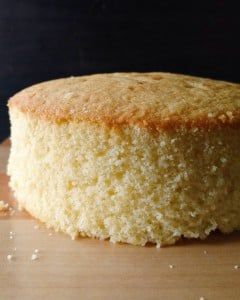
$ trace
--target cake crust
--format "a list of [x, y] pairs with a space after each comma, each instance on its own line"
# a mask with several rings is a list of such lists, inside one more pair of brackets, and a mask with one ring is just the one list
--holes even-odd
[[85, 121], [104, 124], [108, 126], [135, 125], [155, 130], [168, 129], [175, 129], [181, 127], [201, 127], [205, 128], [216, 127], [240, 127], [240, 84], [237, 84], [190, 76], [157, 72], [152, 73], [123, 73], [101, 74], [68, 78], [49, 81], [34, 85], [18, 93], [10, 99], [8, 104], [10, 109], [15, 108], [23, 112], [41, 119], [56, 123], [78, 122]]

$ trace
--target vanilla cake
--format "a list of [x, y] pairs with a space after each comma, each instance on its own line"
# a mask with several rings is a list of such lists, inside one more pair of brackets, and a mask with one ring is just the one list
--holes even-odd
[[168, 73], [113, 73], [60, 79], [34, 85], [16, 94], [9, 102], [11, 125], [11, 151], [8, 168], [10, 179], [10, 185], [20, 206], [25, 209], [32, 215], [56, 230], [64, 232], [74, 238], [80, 235], [139, 245], [144, 245], [149, 242], [159, 245], [173, 244], [182, 237], [191, 238], [204, 238], [216, 229], [226, 233], [240, 228], [240, 85], [226, 82]]

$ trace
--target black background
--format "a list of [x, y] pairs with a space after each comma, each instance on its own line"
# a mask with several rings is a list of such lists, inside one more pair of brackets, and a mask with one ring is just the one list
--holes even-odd
[[38, 1], [0, 0], [0, 140], [9, 135], [9, 127], [6, 103], [8, 98], [20, 89], [37, 82], [60, 77], [101, 72], [124, 71], [166, 71], [190, 74], [227, 80], [236, 82], [240, 82], [240, 22], [238, 1], [124, 1], [80, 0], [76, 1], [46, 0]]

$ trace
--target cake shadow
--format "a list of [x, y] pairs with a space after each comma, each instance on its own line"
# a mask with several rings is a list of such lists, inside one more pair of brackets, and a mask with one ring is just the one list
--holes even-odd
[[[240, 231], [236, 231], [229, 233], [223, 233], [218, 230], [217, 230], [213, 232], [205, 239], [197, 239], [181, 238], [176, 244], [172, 245], [167, 245], [161, 246], [165, 248], [170, 247], [184, 247], [197, 245], [200, 246], [222, 245], [229, 244], [233, 244], [240, 243]], [[146, 245], [149, 247], [153, 247], [156, 245]]]

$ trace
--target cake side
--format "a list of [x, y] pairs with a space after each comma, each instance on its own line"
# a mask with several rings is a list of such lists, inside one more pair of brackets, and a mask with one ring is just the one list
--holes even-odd
[[235, 229], [240, 229], [240, 137], [238, 129], [229, 127], [201, 128], [181, 128], [168, 132], [162, 131], [154, 135], [145, 128], [134, 125], [117, 127], [110, 127], [103, 124], [96, 124], [89, 122], [73, 122], [59, 123], [46, 121], [33, 114], [24, 113], [16, 106], [11, 106], [10, 113], [12, 128], [11, 135], [12, 145], [7, 174], [11, 175], [10, 184], [21, 206], [49, 226], [75, 237], [79, 234], [103, 239], [108, 238], [114, 242], [125, 242], [137, 245], [144, 245], [148, 242], [159, 244], [172, 244], [182, 236], [189, 238], [204, 238], [213, 230], [218, 228], [223, 232], [229, 232]]
[[182, 126], [189, 127], [213, 127], [220, 126], [239, 127], [240, 121], [240, 85], [226, 82], [183, 75], [158, 72], [154, 73], [123, 73], [101, 74], [60, 79], [37, 84], [18, 93], [9, 100], [9, 107], [15, 107], [19, 110], [35, 117], [57, 123], [88, 121], [94, 123], [104, 124], [108, 126], [119, 126], [134, 125], [158, 131], [164, 129], [176, 129]]

